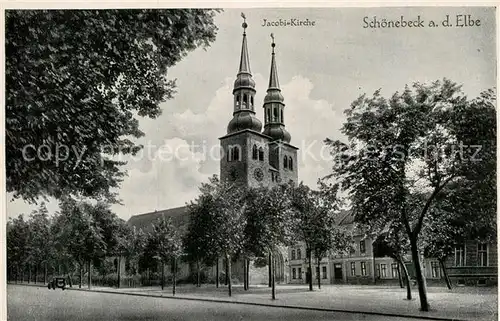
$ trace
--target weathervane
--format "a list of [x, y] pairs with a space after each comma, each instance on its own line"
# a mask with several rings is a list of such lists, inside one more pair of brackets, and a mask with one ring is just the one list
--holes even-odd
[[270, 36], [272, 39], [272, 51], [274, 54], [275, 40], [273, 32], [272, 34], [271, 32]]
[[246, 22], [246, 17], [244, 13], [242, 12], [241, 11], [241, 16], [244, 20], [242, 24], [242, 26], [244, 29], [244, 35], [246, 30], [246, 29], [248, 26], [248, 24]]

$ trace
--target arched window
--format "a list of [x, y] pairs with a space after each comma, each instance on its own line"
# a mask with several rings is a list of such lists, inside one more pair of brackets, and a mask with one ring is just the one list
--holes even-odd
[[254, 102], [253, 96], [250, 96], [250, 104], [253, 108]]
[[299, 249], [297, 249], [297, 259], [301, 259], [301, 250]]
[[290, 170], [293, 170], [293, 160], [291, 156], [289, 159], [289, 166], [288, 166]]
[[264, 151], [262, 147], [260, 147], [259, 150], [259, 161], [264, 161]]
[[230, 162], [233, 160], [233, 149], [231, 146], [228, 151], [227, 157], [227, 161]]
[[273, 108], [273, 122], [276, 121], [277, 121], [278, 116], [278, 112], [277, 108]]
[[286, 156], [284, 156], [283, 162], [283, 166], [285, 169], [288, 168], [288, 157]]
[[243, 97], [243, 108], [246, 108], [247, 107], [248, 97], [247, 99], [247, 94], [244, 94]]
[[281, 118], [280, 122], [283, 123], [284, 123], [283, 114], [283, 110], [281, 110]]
[[239, 146], [238, 148], [237, 146], [233, 148], [233, 160], [238, 161], [240, 160], [240, 153]]
[[237, 95], [236, 98], [236, 106], [238, 110], [240, 106], [240, 95]]
[[270, 115], [270, 110], [268, 107], [267, 112], [267, 116], [266, 121], [269, 122], [270, 122], [270, 121], [271, 115], [270, 117], [271, 113]]
[[256, 145], [254, 144], [252, 148], [252, 159], [257, 160], [258, 158], [258, 150]]

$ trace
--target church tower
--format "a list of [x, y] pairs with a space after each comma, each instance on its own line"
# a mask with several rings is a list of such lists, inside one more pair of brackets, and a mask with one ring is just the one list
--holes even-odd
[[243, 35], [239, 67], [233, 89], [233, 117], [227, 127], [227, 134], [219, 139], [223, 153], [223, 157], [220, 162], [220, 180], [247, 187], [270, 186], [291, 181], [297, 182], [297, 148], [290, 144], [291, 135], [285, 130], [284, 119], [284, 99], [279, 86], [274, 49], [275, 45], [273, 39], [272, 48], [271, 70], [269, 85], [264, 101], [265, 128], [262, 133], [262, 122], [256, 117], [255, 106], [255, 83], [251, 74], [246, 32], [247, 24], [245, 20], [242, 25], [243, 29]]

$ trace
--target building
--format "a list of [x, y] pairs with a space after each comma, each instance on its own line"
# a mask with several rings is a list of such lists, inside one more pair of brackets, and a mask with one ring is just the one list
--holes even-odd
[[[315, 280], [319, 275], [322, 283], [331, 284], [398, 284], [403, 273], [398, 263], [392, 258], [378, 255], [374, 239], [359, 231], [355, 228], [353, 215], [348, 211], [343, 211], [340, 216], [339, 225], [353, 232], [354, 249], [347, 255], [330, 256], [322, 258], [318, 265], [316, 261], [312, 264]], [[484, 243], [479, 241], [468, 240], [461, 244], [457, 245], [453, 254], [446, 259], [445, 264], [448, 275], [454, 285], [481, 285], [496, 284], [497, 278], [497, 246], [495, 242]], [[305, 246], [302, 242], [289, 249], [289, 263], [290, 283], [308, 283], [309, 271]], [[444, 276], [438, 260], [431, 258], [422, 258], [422, 264], [425, 278], [428, 284], [444, 284]], [[406, 264], [411, 278], [415, 278], [412, 264], [409, 259]]]
[[[297, 184], [298, 178], [298, 159], [297, 154], [298, 148], [290, 144], [291, 136], [285, 127], [285, 107], [284, 98], [279, 85], [274, 38], [271, 44], [271, 62], [268, 89], [263, 103], [264, 127], [256, 115], [257, 108], [255, 84], [251, 73], [246, 31], [247, 23], [243, 22], [243, 34], [240, 61], [233, 90], [232, 118], [227, 127], [227, 131], [220, 139], [220, 143], [224, 156], [220, 162], [220, 177], [222, 181], [227, 181], [243, 187], [254, 187], [263, 186], [267, 187], [291, 181]], [[132, 225], [146, 230], [155, 220], [162, 216], [171, 216], [180, 229], [187, 224], [188, 216], [185, 207], [132, 216], [128, 223]], [[286, 248], [275, 254], [276, 262], [276, 281], [284, 282], [286, 278]], [[250, 283], [260, 283], [267, 282], [267, 268], [256, 268], [250, 265]], [[243, 262], [233, 262], [232, 267], [232, 273], [236, 278], [243, 279]]]

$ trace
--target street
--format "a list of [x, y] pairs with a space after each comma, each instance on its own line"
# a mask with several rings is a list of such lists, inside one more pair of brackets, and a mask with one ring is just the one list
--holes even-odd
[[8, 320], [35, 320], [39, 321], [46, 320], [140, 320], [246, 320], [284, 320], [288, 321], [299, 320], [384, 320], [392, 321], [417, 320], [408, 318], [379, 316], [345, 313], [314, 311], [302, 310], [290, 308], [279, 308], [238, 304], [208, 302], [147, 297], [68, 290], [49, 290], [45, 287], [24, 286], [8, 285], [7, 295]]

